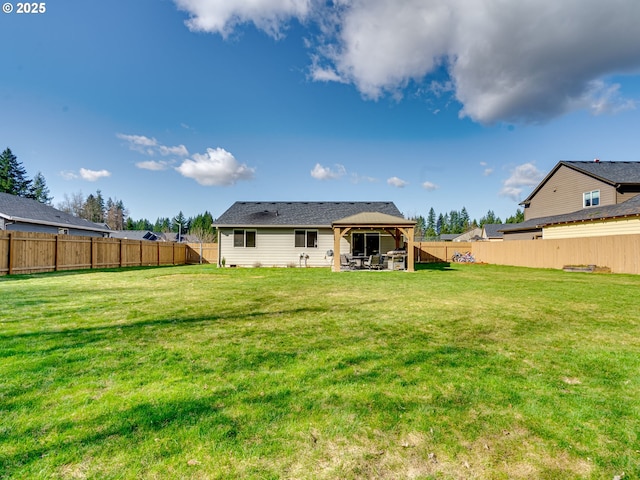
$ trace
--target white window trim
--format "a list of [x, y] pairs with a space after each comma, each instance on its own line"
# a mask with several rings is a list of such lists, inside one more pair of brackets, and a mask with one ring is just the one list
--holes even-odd
[[[585, 192], [583, 194], [583, 208], [587, 208], [596, 207], [600, 205], [600, 190], [591, 190], [593, 191]], [[597, 195], [598, 203], [594, 205], [593, 202], [594, 194], [597, 193]]]
[[[314, 229], [294, 229], [294, 248], [318, 248], [318, 237], [319, 235], [318, 230]], [[304, 232], [304, 246], [296, 246], [295, 241], [296, 243], [296, 234], [299, 232]], [[309, 241], [308, 234], [311, 232], [315, 233], [315, 245], [311, 246], [308, 245]]]
[[[234, 229], [232, 234], [233, 238], [233, 247], [236, 248], [256, 248], [257, 244], [257, 230], [247, 229]], [[243, 245], [241, 246], [236, 246], [235, 242], [235, 238], [236, 232], [240, 232], [241, 230], [243, 233]], [[247, 246], [247, 233], [249, 232], [253, 232], [254, 234], [254, 240], [255, 244], [252, 246]]]

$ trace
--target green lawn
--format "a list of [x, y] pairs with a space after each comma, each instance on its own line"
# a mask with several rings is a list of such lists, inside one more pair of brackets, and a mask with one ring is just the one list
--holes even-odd
[[414, 272], [347, 272], [336, 275], [324, 269], [218, 269], [208, 265], [0, 277], [0, 478], [389, 479], [554, 479], [589, 478], [593, 479], [640, 478], [640, 276], [587, 274], [482, 265], [455, 265], [448, 269], [425, 269]]

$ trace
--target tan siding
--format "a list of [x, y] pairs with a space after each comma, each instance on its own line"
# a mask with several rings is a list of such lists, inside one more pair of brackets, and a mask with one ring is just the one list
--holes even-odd
[[[220, 257], [225, 259], [226, 266], [240, 266], [244, 267], [261, 266], [267, 267], [276, 266], [280, 267], [304, 265], [300, 258], [301, 254], [309, 255], [306, 266], [321, 267], [330, 267], [332, 258], [327, 256], [327, 252], [333, 249], [333, 231], [329, 229], [307, 229], [318, 231], [318, 248], [295, 248], [294, 228], [274, 228], [272, 229], [257, 229], [256, 242], [256, 248], [237, 248], [233, 246], [233, 230], [222, 229], [219, 238], [221, 251]], [[342, 245], [343, 249], [348, 249], [348, 245], [345, 240]], [[249, 228], [245, 230], [253, 230]]]
[[600, 205], [611, 205], [617, 203], [616, 192], [614, 187], [562, 165], [561, 165], [552, 177], [544, 184], [531, 201], [530, 206], [524, 210], [525, 220], [574, 212], [583, 208], [583, 193], [589, 191], [600, 190]]
[[603, 221], [578, 223], [574, 224], [550, 226], [543, 229], [543, 235], [544, 239], [549, 239], [572, 238], [601, 236], [633, 234], [640, 234], [640, 218], [626, 219]]
[[[327, 256], [327, 252], [334, 249], [332, 229], [318, 229], [318, 248], [296, 248], [294, 241], [294, 228], [275, 228], [271, 229], [257, 229], [256, 248], [234, 248], [233, 243], [233, 229], [221, 229], [219, 237], [220, 247], [220, 259], [224, 258], [226, 266], [235, 266], [248, 267], [259, 266], [268, 267], [275, 266], [280, 267], [305, 265], [299, 260], [302, 253], [310, 256], [307, 260], [307, 267], [330, 267], [332, 263], [332, 257]], [[394, 239], [389, 235], [381, 234], [380, 239], [381, 251], [385, 252], [395, 249]], [[350, 240], [350, 234], [341, 239], [340, 251], [345, 254], [351, 253]]]
[[621, 193], [623, 192], [617, 192], [617, 203], [622, 203], [634, 197], [640, 193], [637, 192], [627, 192]]

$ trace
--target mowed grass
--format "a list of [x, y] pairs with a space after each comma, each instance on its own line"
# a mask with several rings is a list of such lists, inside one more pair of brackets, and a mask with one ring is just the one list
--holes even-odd
[[574, 273], [481, 265], [455, 265], [448, 269], [426, 269], [415, 272], [352, 272], [335, 274], [323, 269], [221, 269], [199, 266], [64, 273], [0, 278], [0, 478], [387, 479], [578, 479], [640, 478], [640, 277]]

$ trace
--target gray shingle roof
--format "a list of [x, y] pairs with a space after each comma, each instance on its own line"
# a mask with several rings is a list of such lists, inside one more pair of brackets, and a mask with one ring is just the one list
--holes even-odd
[[499, 230], [505, 232], [541, 228], [545, 226], [564, 223], [568, 223], [615, 218], [640, 215], [640, 193], [625, 202], [618, 204], [594, 207], [582, 209], [571, 213], [565, 214], [531, 219], [521, 223], [505, 226]]
[[487, 238], [502, 238], [503, 234], [501, 230], [506, 224], [485, 224], [483, 227], [485, 231]]
[[393, 202], [272, 202], [252, 202], [240, 201], [235, 203], [218, 218], [213, 224], [219, 227], [264, 226], [323, 226], [330, 227], [333, 222], [355, 214], [366, 212], [379, 212], [398, 217], [403, 217]]
[[560, 163], [576, 169], [609, 183], [618, 184], [640, 184], [640, 162], [610, 161], [564, 161]]
[[103, 232], [110, 232], [110, 230], [103, 225], [97, 224], [61, 211], [32, 199], [23, 198], [5, 193], [0, 193], [0, 216], [10, 221], [19, 221], [31, 223], [51, 225], [60, 227]]

